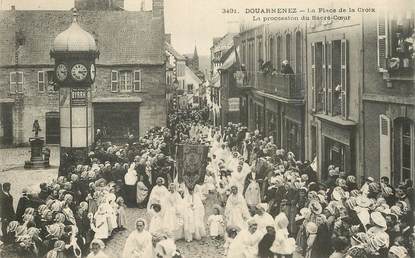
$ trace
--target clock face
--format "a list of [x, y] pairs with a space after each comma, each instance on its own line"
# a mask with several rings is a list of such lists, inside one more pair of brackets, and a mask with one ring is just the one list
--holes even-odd
[[72, 78], [77, 81], [81, 81], [85, 79], [87, 75], [88, 72], [86, 66], [82, 64], [76, 64], [72, 67], [71, 72]]
[[58, 80], [63, 81], [67, 78], [68, 73], [68, 69], [67, 68], [64, 64], [59, 64], [56, 68], [56, 75]]
[[96, 72], [95, 67], [95, 65], [93, 64], [91, 64], [90, 69], [90, 76], [92, 81], [96, 80], [95, 79]]

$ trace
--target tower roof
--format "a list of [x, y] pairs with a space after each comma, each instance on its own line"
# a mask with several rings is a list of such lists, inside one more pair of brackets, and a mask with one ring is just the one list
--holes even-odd
[[77, 21], [78, 14], [76, 8], [73, 11], [73, 19], [72, 23], [68, 29], [60, 33], [54, 40], [52, 50], [56, 52], [93, 52], [97, 50], [97, 48], [94, 37], [89, 33], [81, 28]]

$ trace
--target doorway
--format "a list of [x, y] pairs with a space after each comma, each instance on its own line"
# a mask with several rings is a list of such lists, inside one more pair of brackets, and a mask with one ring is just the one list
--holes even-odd
[[49, 144], [59, 144], [60, 142], [60, 125], [59, 112], [47, 112], [46, 115], [46, 143]]
[[13, 144], [13, 104], [4, 103], [0, 105], [0, 144], [5, 145], [9, 145]]

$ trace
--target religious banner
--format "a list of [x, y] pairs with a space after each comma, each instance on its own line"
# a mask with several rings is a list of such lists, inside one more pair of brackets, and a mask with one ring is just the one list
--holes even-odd
[[184, 182], [186, 186], [190, 189], [194, 188], [196, 184], [203, 184], [206, 171], [207, 160], [208, 152], [208, 146], [202, 145], [179, 144], [177, 147], [176, 159], [177, 163], [178, 179], [180, 183]]

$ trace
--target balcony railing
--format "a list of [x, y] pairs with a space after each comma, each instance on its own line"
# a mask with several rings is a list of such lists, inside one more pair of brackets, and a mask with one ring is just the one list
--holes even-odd
[[304, 92], [303, 81], [304, 75], [299, 73], [297, 74], [289, 74], [271, 73], [257, 72], [257, 83], [256, 88], [266, 93], [285, 98], [290, 99], [300, 99], [304, 98]]

